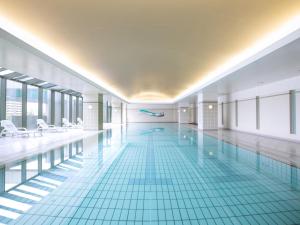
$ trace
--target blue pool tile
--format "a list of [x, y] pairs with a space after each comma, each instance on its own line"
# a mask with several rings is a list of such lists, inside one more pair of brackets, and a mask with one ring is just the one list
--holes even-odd
[[[0, 216], [0, 223], [17, 224], [40, 224], [44, 225], [65, 224], [141, 224], [145, 225], [164, 224], [218, 224], [300, 224], [300, 203], [299, 188], [295, 182], [291, 182], [291, 167], [261, 155], [260, 170], [257, 170], [256, 153], [219, 141], [200, 132], [170, 124], [160, 124], [155, 126], [165, 129], [153, 129], [153, 124], [140, 125], [129, 125], [120, 141], [121, 131], [116, 132], [112, 129], [112, 134], [101, 139], [104, 143], [99, 143], [99, 149], [91, 153], [92, 149], [84, 149], [79, 161], [66, 163], [70, 165], [78, 166], [79, 170], [74, 172], [54, 168], [46, 173], [45, 177], [61, 183], [54, 188], [46, 188], [33, 182], [28, 185], [50, 193], [40, 201], [27, 200], [8, 193], [5, 197], [30, 205], [31, 209], [25, 212], [14, 209], [7, 209], [22, 214], [16, 221]], [[185, 141], [181, 134], [191, 141]], [[293, 169], [293, 176], [298, 173]], [[37, 198], [42, 196], [33, 193]]]

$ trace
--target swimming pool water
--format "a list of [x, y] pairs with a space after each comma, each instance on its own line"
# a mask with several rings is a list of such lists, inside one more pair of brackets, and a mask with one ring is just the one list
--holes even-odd
[[[62, 165], [41, 174], [47, 178], [42, 181], [35, 177], [31, 182], [31, 186], [49, 193], [43, 197], [40, 193], [33, 194], [37, 197], [41, 197], [40, 201], [29, 200], [25, 203], [23, 198], [17, 198], [11, 194], [13, 200], [22, 202], [30, 205], [30, 209], [25, 212], [19, 209], [14, 210], [22, 216], [5, 221], [9, 224], [147, 224], [268, 224], [300, 224], [300, 170], [256, 153], [228, 144], [184, 126], [179, 126], [175, 124], [134, 124], [124, 127], [116, 127], [98, 135], [83, 140], [83, 152], [71, 159], [68, 163], [69, 167]], [[50, 179], [56, 180], [58, 183], [51, 183]], [[33, 181], [38, 180], [39, 184]]]

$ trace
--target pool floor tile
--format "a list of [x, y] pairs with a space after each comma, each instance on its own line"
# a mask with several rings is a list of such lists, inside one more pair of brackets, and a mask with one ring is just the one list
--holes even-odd
[[[68, 225], [77, 224], [141, 224], [145, 225], [164, 224], [218, 224], [300, 224], [300, 187], [300, 170], [296, 170], [282, 163], [229, 144], [185, 127], [178, 127], [173, 124], [142, 124], [138, 125], [128, 125], [127, 130], [112, 130], [94, 138], [94, 141], [104, 140], [94, 148], [84, 149], [80, 157], [81, 167], [75, 171], [68, 171], [57, 168], [51, 169], [47, 174], [48, 179], [60, 179], [61, 184], [55, 188], [47, 188], [35, 183], [30, 186], [49, 193], [38, 202], [24, 201], [32, 207], [27, 211], [21, 211], [18, 219], [9, 219], [0, 217], [0, 223], [11, 224], [64, 224]], [[69, 165], [77, 165], [75, 158]], [[21, 198], [14, 197], [15, 202]]]

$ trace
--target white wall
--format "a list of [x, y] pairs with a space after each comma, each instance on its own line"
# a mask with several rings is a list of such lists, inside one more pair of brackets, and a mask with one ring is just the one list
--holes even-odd
[[179, 107], [178, 110], [178, 123], [190, 123], [191, 114], [190, 111], [192, 110], [188, 108], [190, 107]]
[[217, 102], [204, 102], [203, 104], [202, 102], [203, 112], [203, 129], [209, 129], [209, 130], [213, 129], [217, 129], [218, 127], [218, 122], [217, 117], [218, 111]]
[[185, 101], [177, 103], [177, 113], [178, 123], [191, 123], [196, 124], [197, 122], [197, 104], [195, 101], [194, 103], [190, 101]]
[[261, 116], [260, 123], [260, 132], [263, 133], [269, 134], [273, 136], [281, 136], [289, 138], [292, 138], [296, 135], [289, 135], [290, 130], [289, 103], [289, 95], [284, 95], [280, 96], [277, 96], [268, 98], [264, 98], [260, 100], [260, 118]]
[[[242, 101], [238, 101], [238, 127], [234, 126], [232, 126], [232, 129], [239, 129], [243, 131], [257, 132], [256, 131], [256, 100], [254, 99], [249, 99], [251, 100]], [[235, 121], [235, 117], [233, 116], [230, 118], [234, 121]]]
[[[194, 104], [187, 102], [181, 102], [177, 104], [127, 104], [127, 123], [142, 122], [150, 122], [148, 123], [157, 122], [190, 123], [197, 123], [197, 108]], [[165, 117], [153, 117], [139, 111], [141, 109], [146, 109], [152, 112], [159, 113], [164, 111]]]
[[[232, 93], [226, 96], [220, 96], [218, 99], [219, 114], [218, 119], [218, 124], [219, 128], [225, 128], [254, 133], [269, 136], [292, 140], [300, 141], [300, 93], [299, 95], [300, 87], [300, 77], [296, 77], [268, 84], [238, 92]], [[294, 90], [298, 91], [296, 95], [296, 134], [290, 134], [290, 121], [289, 98], [289, 90]], [[256, 96], [260, 96], [260, 128], [256, 130]], [[235, 125], [235, 100], [238, 100], [238, 126]], [[223, 113], [224, 123], [222, 126], [221, 105], [224, 101], [224, 109]]]
[[[175, 104], [127, 104], [127, 121], [128, 123], [141, 122], [147, 122], [151, 123], [152, 122], [177, 122], [177, 108]], [[158, 113], [163, 112], [164, 112], [165, 116], [163, 117], [158, 117], [150, 116], [146, 114], [139, 111], [141, 109], [146, 109], [152, 112]]]

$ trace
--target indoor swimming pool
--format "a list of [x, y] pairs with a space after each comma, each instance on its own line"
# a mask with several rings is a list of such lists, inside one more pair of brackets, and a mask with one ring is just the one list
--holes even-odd
[[53, 150], [49, 157], [45, 156], [41, 162], [49, 165], [24, 183], [9, 187], [5, 193], [0, 196], [0, 224], [15, 224], [42, 225], [68, 224], [72, 225], [95, 224], [204, 224], [212, 225], [227, 224], [300, 224], [300, 170], [294, 167], [272, 159], [260, 154], [224, 142], [183, 125], [182, 124], [132, 124], [125, 126], [117, 126], [98, 134]]

